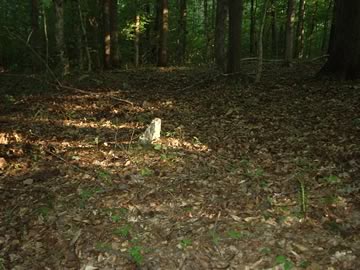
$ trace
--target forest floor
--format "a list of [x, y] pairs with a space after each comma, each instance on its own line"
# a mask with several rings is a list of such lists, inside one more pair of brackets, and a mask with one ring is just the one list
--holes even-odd
[[[313, 79], [320, 64], [297, 64], [292, 69], [266, 64], [262, 83], [254, 84], [245, 79], [226, 76], [204, 69], [177, 68], [133, 70], [74, 76], [63, 84], [74, 88], [61, 88], [41, 82], [37, 78], [0, 73], [0, 269], [165, 269], [343, 269], [360, 269], [360, 82], [338, 82]], [[155, 116], [162, 119], [162, 137], [152, 145], [144, 146], [138, 143], [139, 136]]]

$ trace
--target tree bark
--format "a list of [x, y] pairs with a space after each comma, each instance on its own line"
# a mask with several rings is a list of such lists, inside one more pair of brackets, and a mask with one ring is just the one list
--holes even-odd
[[353, 79], [360, 78], [360, 0], [352, 0], [342, 1], [336, 0], [336, 17], [333, 42], [331, 51], [327, 62], [322, 69], [321, 73], [332, 75], [340, 79]]
[[179, 0], [179, 32], [178, 43], [180, 50], [179, 48], [178, 57], [178, 61], [180, 64], [184, 64], [185, 62], [186, 47], [187, 39], [186, 41], [187, 31], [187, 5], [186, 0]]
[[103, 32], [104, 52], [103, 50], [104, 58], [104, 68], [106, 69], [110, 69], [111, 67], [111, 33], [110, 22], [110, 18], [111, 0], [103, 0]]
[[256, 15], [257, 5], [256, 0], [251, 0], [250, 9], [250, 55], [253, 56], [255, 55], [256, 51]]
[[158, 66], [163, 67], [167, 66], [168, 62], [167, 42], [169, 27], [169, 15], [168, 4], [168, 0], [161, 0], [160, 11], [161, 9], [160, 16], [160, 28], [159, 43], [158, 62]]
[[293, 52], [294, 30], [295, 10], [295, 0], [288, 0], [287, 14], [286, 29], [286, 35], [285, 56], [285, 63], [287, 66], [291, 66], [293, 58]]
[[225, 71], [225, 57], [226, 59], [225, 50], [225, 41], [226, 23], [227, 13], [226, 0], [217, 0], [216, 12], [215, 39], [215, 59], [216, 65], [220, 70]]
[[58, 64], [60, 68], [60, 74], [63, 76], [68, 74], [69, 72], [69, 61], [65, 52], [64, 33], [64, 1], [62, 0], [53, 0], [55, 9], [55, 15], [56, 19], [55, 26], [55, 33], [56, 45], [58, 56]]
[[317, 17], [318, 13], [318, 7], [319, 3], [318, 0], [315, 0], [314, 7], [314, 9], [312, 13], [311, 20], [309, 28], [309, 32], [307, 40], [307, 45], [308, 43], [307, 50], [307, 57], [311, 57], [313, 44], [314, 39], [314, 35], [316, 24]]
[[271, 42], [272, 48], [272, 55], [277, 58], [279, 54], [278, 51], [278, 35], [277, 24], [277, 20], [276, 9], [275, 0], [271, 0], [271, 38], [272, 44]]
[[[38, 0], [32, 0], [31, 11], [31, 20], [32, 34], [31, 38], [30, 43], [35, 52], [39, 54], [40, 52], [40, 42], [39, 21], [39, 5]], [[32, 59], [33, 65], [32, 64], [33, 71], [37, 71], [40, 69], [38, 56], [34, 55], [33, 55]]]
[[111, 64], [112, 68], [119, 68], [120, 66], [119, 42], [119, 38], [118, 33], [119, 29], [118, 28], [118, 1], [116, 0], [111, 0], [110, 5], [110, 52]]
[[268, 7], [268, 1], [270, 0], [265, 0], [264, 4], [263, 5], [263, 11], [259, 29], [258, 48], [258, 55], [257, 70], [255, 82], [260, 82], [261, 77], [262, 73], [263, 63], [263, 36], [264, 28], [266, 20], [267, 11]]
[[[78, 9], [81, 27], [82, 35], [82, 43], [85, 48], [84, 48], [86, 53], [87, 63], [87, 70], [88, 72], [92, 71], [92, 63], [91, 56], [88, 39], [87, 36], [86, 27], [84, 21], [81, 4], [81, 0], [78, 0]], [[80, 51], [82, 51], [82, 48], [80, 48]], [[81, 52], [80, 54], [82, 54]]]
[[135, 67], [137, 67], [139, 66], [140, 52], [140, 15], [138, 14], [136, 14], [135, 19], [135, 36], [134, 40], [135, 52], [134, 63], [135, 61]]
[[305, 11], [305, 7], [306, 1], [304, 0], [300, 0], [299, 4], [298, 17], [297, 29], [296, 33], [297, 37], [296, 48], [296, 54], [299, 59], [303, 58], [304, 54], [304, 46], [305, 34], [304, 27]]
[[321, 49], [323, 54], [325, 54], [326, 53], [328, 48], [329, 34], [329, 25], [331, 25], [331, 19], [333, 12], [333, 1], [331, 0], [329, 2], [327, 14], [324, 22], [323, 37]]
[[228, 62], [227, 73], [235, 73], [240, 71], [241, 49], [241, 36], [242, 24], [243, 4], [243, 0], [229, 0], [229, 27], [228, 58]]

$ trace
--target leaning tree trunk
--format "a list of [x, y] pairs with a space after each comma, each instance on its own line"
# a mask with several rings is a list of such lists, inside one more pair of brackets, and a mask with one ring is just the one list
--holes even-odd
[[351, 79], [360, 78], [360, 0], [348, 0], [346, 1], [336, 1], [336, 18], [332, 48], [327, 62], [322, 69], [322, 73], [333, 75], [340, 79]]
[[168, 0], [161, 0], [160, 11], [160, 28], [159, 43], [158, 62], [158, 66], [163, 67], [167, 66], [168, 60], [167, 44], [167, 40], [169, 28], [169, 17], [168, 4]]
[[228, 62], [227, 73], [236, 73], [240, 71], [241, 49], [241, 36], [242, 24], [243, 4], [243, 0], [229, 0], [229, 31], [228, 54]]
[[64, 33], [64, 1], [62, 0], [53, 0], [55, 9], [55, 15], [56, 19], [55, 26], [55, 33], [56, 45], [58, 57], [58, 65], [60, 68], [60, 73], [62, 76], [68, 74], [69, 72], [69, 61], [65, 52]]
[[225, 52], [225, 32], [227, 13], [226, 4], [226, 0], [217, 0], [216, 12], [215, 33], [215, 61], [217, 66], [220, 70], [225, 71], [225, 57], [226, 59]]
[[285, 64], [289, 66], [291, 65], [293, 58], [293, 54], [294, 30], [295, 10], [295, 0], [288, 0], [287, 14], [286, 31], [286, 35], [285, 56]]

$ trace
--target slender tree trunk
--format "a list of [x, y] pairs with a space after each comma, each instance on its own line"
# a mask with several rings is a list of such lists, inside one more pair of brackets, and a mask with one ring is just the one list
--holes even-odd
[[335, 37], [335, 33], [336, 19], [337, 1], [338, 0], [335, 0], [333, 6], [333, 10], [331, 23], [331, 27], [329, 37], [327, 53], [330, 55], [332, 52], [335, 41], [334, 42]]
[[250, 55], [254, 56], [256, 52], [256, 17], [257, 5], [257, 1], [255, 0], [251, 0], [250, 9]]
[[278, 35], [277, 28], [276, 9], [275, 0], [271, 0], [271, 36], [272, 44], [271, 42], [272, 48], [272, 55], [276, 58], [277, 58], [279, 54], [278, 51]]
[[92, 71], [92, 63], [90, 50], [87, 36], [86, 27], [84, 21], [81, 4], [81, 0], [78, 0], [78, 9], [80, 21], [81, 28], [82, 34], [81, 44], [84, 46], [80, 47], [80, 55], [83, 55], [83, 47], [84, 47], [86, 55], [87, 61], [87, 70], [88, 72]]
[[111, 67], [111, 33], [110, 22], [110, 18], [111, 0], [103, 0], [103, 35], [104, 49], [103, 54], [104, 52], [104, 68], [106, 69], [110, 69]]
[[49, 64], [49, 47], [47, 23], [47, 18], [46, 11], [44, 5], [42, 5], [43, 21], [44, 36], [45, 40], [45, 60], [47, 67]]
[[55, 35], [58, 58], [58, 62], [60, 69], [60, 73], [63, 77], [63, 75], [67, 75], [69, 72], [69, 61], [65, 52], [64, 33], [64, 1], [62, 0], [53, 0], [54, 2], [56, 20], [55, 25], [55, 31], [56, 37]]
[[[40, 41], [39, 20], [39, 5], [38, 0], [32, 0], [31, 19], [32, 34], [31, 39], [31, 45], [35, 52], [39, 54], [40, 52]], [[32, 59], [33, 65], [32, 64], [33, 70], [34, 71], [38, 71], [40, 68], [38, 56], [34, 55], [33, 55]]]
[[329, 26], [331, 23], [331, 18], [333, 10], [333, 1], [331, 0], [329, 2], [327, 14], [324, 22], [323, 37], [321, 49], [323, 54], [325, 54], [326, 53], [328, 48], [329, 34]]
[[226, 4], [226, 0], [217, 0], [216, 14], [215, 37], [215, 61], [217, 66], [219, 70], [225, 71], [225, 61], [226, 57], [225, 52], [225, 41], [226, 25], [227, 11]]
[[160, 32], [159, 49], [158, 62], [158, 66], [163, 67], [167, 66], [168, 62], [167, 42], [169, 27], [169, 15], [168, 4], [168, 0], [161, 0], [160, 27]]
[[287, 14], [286, 31], [286, 35], [285, 56], [285, 63], [287, 66], [291, 66], [293, 58], [293, 54], [294, 30], [295, 10], [295, 0], [288, 0]]
[[119, 68], [120, 66], [119, 43], [119, 39], [118, 34], [119, 31], [118, 26], [118, 1], [116, 0], [111, 0], [110, 5], [110, 52], [111, 64], [112, 68]]
[[178, 43], [179, 47], [178, 56], [178, 61], [180, 64], [184, 64], [185, 62], [186, 48], [187, 42], [186, 38], [187, 34], [187, 5], [186, 0], [179, 0], [179, 32]]
[[310, 57], [312, 53], [314, 37], [315, 30], [317, 17], [318, 9], [318, 0], [315, 0], [313, 13], [312, 14], [311, 21], [309, 29], [309, 33], [307, 42], [308, 46], [307, 51], [307, 57]]
[[135, 52], [135, 67], [137, 67], [139, 66], [140, 50], [140, 16], [138, 13], [135, 18], [135, 36], [134, 40]]
[[241, 49], [241, 38], [243, 6], [243, 0], [229, 0], [229, 31], [228, 54], [228, 62], [227, 73], [235, 73], [240, 71]]
[[304, 47], [305, 33], [304, 28], [305, 12], [305, 8], [306, 0], [300, 0], [299, 5], [298, 16], [297, 31], [296, 36], [297, 34], [296, 50], [296, 54], [299, 59], [303, 58], [304, 54]]
[[205, 38], [205, 61], [208, 62], [209, 56], [209, 44], [210, 38], [209, 33], [210, 35], [209, 26], [209, 19], [208, 4], [208, 0], [203, 0], [203, 6], [204, 12], [203, 17], [204, 15], [203, 27], [205, 35], [204, 34]]
[[360, 1], [356, 0], [348, 0], [346, 1], [336, 1], [336, 18], [332, 48], [327, 62], [324, 66], [321, 72], [327, 74], [334, 76], [340, 79], [353, 79], [360, 78], [360, 5]]
[[259, 82], [261, 78], [263, 66], [263, 35], [266, 18], [268, 6], [268, 1], [270, 0], [265, 0], [264, 4], [263, 5], [263, 12], [261, 20], [259, 29], [258, 48], [258, 55], [257, 72], [255, 82]]

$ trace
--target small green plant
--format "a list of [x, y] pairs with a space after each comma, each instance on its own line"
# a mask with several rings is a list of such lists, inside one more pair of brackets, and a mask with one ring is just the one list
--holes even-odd
[[97, 170], [97, 177], [102, 181], [107, 183], [111, 183], [111, 174], [107, 171], [103, 170], [99, 170], [98, 172]]
[[214, 230], [211, 230], [210, 233], [211, 239], [212, 237], [212, 242], [216, 245], [218, 245], [221, 239], [220, 235]]
[[339, 202], [339, 198], [337, 196], [333, 195], [328, 195], [330, 196], [326, 196], [321, 199], [321, 201], [324, 205], [328, 205], [337, 204], [335, 203]]
[[241, 239], [244, 235], [240, 232], [233, 230], [231, 230], [227, 232], [228, 236], [233, 239], [237, 239], [235, 240]]
[[311, 263], [309, 261], [303, 260], [299, 263], [299, 267], [305, 269], [309, 267]]
[[192, 244], [192, 240], [191, 239], [187, 239], [185, 238], [180, 241], [180, 245], [182, 248], [183, 249], [184, 249], [191, 245]]
[[131, 258], [137, 265], [140, 265], [142, 263], [143, 259], [142, 250], [143, 248], [140, 246], [132, 246], [128, 251]]
[[285, 256], [284, 255], [280, 255], [276, 257], [276, 263], [278, 264], [282, 264], [284, 269], [285, 270], [291, 270], [294, 266], [293, 262]]
[[145, 176], [152, 176], [154, 174], [153, 170], [150, 169], [146, 167], [142, 169], [141, 170], [140, 172], [141, 176], [147, 177]]
[[338, 177], [334, 175], [331, 175], [327, 177], [326, 176], [325, 181], [328, 182], [330, 184], [337, 184], [341, 182], [339, 178]]
[[307, 196], [305, 184], [303, 180], [298, 180], [299, 186], [299, 197], [301, 213], [306, 217], [307, 211]]
[[100, 243], [96, 243], [95, 248], [98, 251], [103, 252], [107, 252], [111, 250], [112, 250], [112, 248], [110, 244], [108, 243], [104, 243], [98, 242]]
[[4, 265], [5, 261], [1, 256], [0, 259], [0, 270], [5, 270], [5, 266]]
[[101, 192], [102, 190], [98, 188], [91, 188], [87, 189], [83, 189], [79, 192], [80, 200], [80, 207], [83, 208], [84, 208], [87, 201], [97, 193]]
[[37, 211], [40, 216], [46, 220], [48, 218], [49, 214], [49, 212], [52, 210], [47, 206], [41, 206]]
[[130, 234], [131, 226], [129, 225], [124, 225], [124, 226], [116, 228], [114, 231], [114, 234], [121, 237], [125, 238], [129, 236]]
[[106, 209], [105, 211], [110, 217], [111, 221], [116, 223], [118, 222], [125, 217], [128, 211], [126, 208], [109, 208], [111, 209]]
[[267, 247], [265, 247], [261, 249], [260, 252], [261, 253], [265, 255], [267, 255], [271, 254], [271, 249]]

